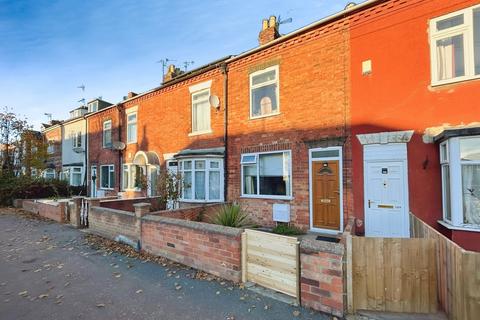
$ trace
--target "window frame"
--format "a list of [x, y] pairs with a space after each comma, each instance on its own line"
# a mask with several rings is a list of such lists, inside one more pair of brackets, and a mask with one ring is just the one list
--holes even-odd
[[[178, 199], [182, 202], [195, 203], [216, 203], [224, 201], [224, 158], [208, 157], [199, 157], [197, 158], [186, 158], [178, 160], [177, 171], [181, 175], [182, 179], [182, 185], [180, 199]], [[195, 171], [201, 171], [205, 172], [205, 199], [195, 199]], [[210, 172], [219, 172], [220, 185], [219, 198], [217, 199], [210, 199]], [[192, 199], [185, 199], [184, 194], [185, 187], [183, 186], [184, 180], [184, 172], [186, 171], [191, 172], [192, 177], [191, 182], [192, 186], [191, 187]], [[205, 169], [195, 169], [195, 161], [205, 161]], [[191, 169], [185, 170], [184, 167], [184, 162], [191, 161], [192, 163]], [[211, 168], [210, 163], [212, 162], [219, 162], [219, 168]]]
[[[452, 137], [443, 142], [439, 145], [440, 155], [442, 151], [441, 149], [443, 145], [447, 145], [448, 161], [441, 160], [441, 165], [442, 201], [442, 211], [443, 215], [442, 220], [438, 222], [447, 228], [452, 229], [480, 232], [480, 225], [464, 223], [463, 193], [462, 168], [463, 164], [476, 165], [480, 165], [480, 160], [468, 161], [461, 161], [460, 144], [461, 140], [476, 138], [480, 140], [480, 135], [471, 135], [473, 136]], [[450, 187], [450, 210], [451, 220], [446, 219], [446, 201], [445, 194], [446, 190], [444, 180], [443, 165], [449, 165]]]
[[[475, 75], [475, 64], [474, 31], [473, 11], [480, 8], [480, 5], [475, 5], [434, 18], [429, 20], [429, 32], [431, 71], [431, 86], [437, 86], [470, 80], [471, 80], [480, 78], [480, 74]], [[437, 41], [450, 37], [456, 36], [458, 35], [463, 35], [464, 53], [465, 75], [442, 80], [438, 80], [438, 70], [437, 47], [436, 45]], [[464, 21], [461, 25], [448, 28], [438, 31], [436, 26], [437, 22], [457, 16], [463, 14]]]
[[[138, 112], [136, 111], [132, 111], [128, 112], [127, 110], [126, 115], [126, 135], [127, 144], [133, 144], [137, 143], [138, 139]], [[129, 140], [130, 125], [133, 125], [131, 124], [135, 124], [135, 139], [133, 140]], [[129, 119], [130, 116], [134, 115], [135, 115], [135, 119], [134, 121], [130, 120]]]
[[[257, 119], [275, 116], [280, 114], [280, 93], [279, 95], [280, 87], [280, 81], [279, 64], [272, 66], [254, 72], [249, 74], [249, 90], [250, 110], [249, 114], [251, 119]], [[252, 93], [254, 89], [260, 88], [264, 86], [270, 85], [276, 83], [276, 93], [277, 111], [269, 114], [256, 116], [253, 115], [253, 95]], [[253, 77], [257, 76], [261, 74], [268, 72], [275, 69], [275, 76], [276, 74], [275, 80], [268, 81], [261, 84], [253, 85]]]
[[[54, 169], [52, 168], [47, 168], [43, 173], [43, 177], [47, 180], [54, 180], [56, 177], [56, 173]], [[53, 172], [53, 176], [52, 177], [48, 177], [49, 175], [51, 176], [52, 174]]]
[[194, 96], [205, 92], [208, 92], [208, 96], [207, 101], [208, 103], [211, 95], [210, 87], [202, 89], [193, 92], [192, 91], [190, 95], [191, 107], [191, 131], [190, 135], [197, 135], [210, 133], [212, 132], [211, 125], [211, 107], [209, 102], [208, 111], [208, 129], [196, 130], [194, 130], [194, 102], [193, 100]]
[[[69, 184], [69, 185], [74, 186], [83, 186], [83, 167], [75, 166], [68, 168], [69, 176], [69, 180], [68, 178]], [[80, 176], [80, 184], [76, 185], [73, 184], [73, 176], [77, 174], [81, 175]], [[76, 169], [79, 169], [79, 173], [78, 170], [76, 173]]]
[[[113, 139], [112, 136], [112, 120], [111, 119], [103, 121], [102, 141], [102, 147], [106, 149], [107, 148], [112, 148]], [[110, 131], [110, 141], [109, 146], [106, 142], [106, 134], [105, 136], [106, 131]], [[108, 124], [110, 125], [110, 128], [108, 129], [105, 128], [107, 123]]]
[[[274, 150], [276, 151], [271, 151], [251, 153], [241, 153], [241, 160], [243, 160], [243, 156], [255, 156], [256, 161], [255, 163], [251, 162], [240, 163], [241, 168], [240, 172], [241, 176], [241, 198], [265, 199], [286, 200], [293, 200], [293, 188], [292, 165], [293, 161], [292, 156], [292, 150]], [[288, 171], [289, 173], [290, 195], [281, 196], [279, 195], [260, 195], [260, 177], [259, 172], [260, 168], [259, 164], [260, 160], [260, 155], [270, 154], [274, 154], [277, 153], [289, 153], [290, 158]], [[257, 164], [257, 194], [244, 194], [244, 166], [252, 164]]]
[[[122, 166], [122, 178], [121, 187], [123, 191], [131, 191], [138, 192], [142, 190], [136, 186], [135, 188], [136, 171], [136, 167], [142, 167], [131, 163], [124, 163]], [[128, 184], [126, 187], [124, 184], [124, 178], [125, 172], [127, 172], [128, 177], [127, 178]], [[132, 167], [135, 168], [135, 175], [131, 174]]]
[[[104, 190], [114, 190], [115, 186], [115, 168], [114, 164], [108, 164], [106, 165], [100, 165], [100, 177], [99, 189]], [[103, 181], [103, 169], [104, 167], [108, 167], [108, 186], [110, 187], [103, 187], [102, 183]], [[110, 173], [113, 173], [114, 177], [113, 185], [112, 186], [112, 181], [110, 181]]]

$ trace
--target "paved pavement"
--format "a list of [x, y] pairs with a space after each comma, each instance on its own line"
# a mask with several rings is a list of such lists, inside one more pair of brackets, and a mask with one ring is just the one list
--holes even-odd
[[291, 306], [256, 294], [227, 282], [211, 281], [194, 279], [195, 270], [180, 267], [164, 266], [151, 262], [146, 262], [119, 254], [109, 254], [104, 250], [96, 250], [86, 243], [84, 233], [64, 225], [13, 214], [12, 210], [0, 209], [0, 320], [17, 319], [181, 319], [330, 319], [330, 317], [305, 309]]

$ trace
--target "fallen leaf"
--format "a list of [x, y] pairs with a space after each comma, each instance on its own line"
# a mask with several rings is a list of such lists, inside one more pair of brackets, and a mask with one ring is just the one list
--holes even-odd
[[144, 292], [142, 291], [144, 290], [140, 289], [135, 292], [138, 294]]
[[38, 296], [38, 298], [43, 299], [48, 297], [50, 295], [48, 294], [42, 294]]
[[296, 310], [294, 312], [293, 310], [293, 315], [294, 317], [298, 317], [300, 315], [300, 311]]
[[28, 291], [21, 291], [23, 292], [19, 292], [18, 295], [23, 296], [24, 296], [28, 295]]
[[105, 307], [105, 304], [101, 303], [99, 304], [97, 304], [96, 307], [101, 308]]

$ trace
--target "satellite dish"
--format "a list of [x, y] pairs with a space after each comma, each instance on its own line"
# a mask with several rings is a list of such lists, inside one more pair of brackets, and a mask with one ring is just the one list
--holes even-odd
[[220, 104], [220, 100], [219, 100], [218, 96], [214, 95], [211, 95], [209, 98], [209, 102], [212, 108], [219, 109]]
[[114, 141], [112, 144], [112, 149], [117, 150], [119, 150], [120, 151], [125, 149], [126, 145], [124, 142], [118, 141]]
[[81, 147], [75, 147], [74, 149], [73, 147], [73, 151], [78, 154], [81, 153], [85, 152], [83, 151], [85, 150]]

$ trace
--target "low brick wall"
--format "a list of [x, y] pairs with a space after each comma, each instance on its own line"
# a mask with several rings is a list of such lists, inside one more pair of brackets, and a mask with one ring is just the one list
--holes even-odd
[[100, 199], [100, 207], [108, 208], [126, 211], [133, 212], [135, 211], [133, 205], [137, 203], [150, 203], [152, 206], [152, 210], [156, 210], [160, 209], [158, 203], [158, 197], [153, 197], [149, 198], [141, 198], [119, 199], [110, 199], [104, 200]]
[[65, 223], [67, 201], [62, 202], [62, 201], [58, 202], [54, 201], [45, 202], [36, 200], [22, 200], [22, 208], [27, 211], [33, 213], [38, 214], [43, 217], [62, 223]]
[[108, 208], [98, 207], [91, 207], [89, 213], [89, 232], [102, 236], [106, 238], [113, 239], [118, 235], [122, 235], [134, 240], [140, 240], [140, 225], [134, 213], [132, 212]]
[[242, 229], [231, 228], [199, 222], [175, 219], [154, 215], [147, 215], [142, 222], [142, 248], [146, 251], [153, 254], [165, 257], [169, 259], [235, 282], [241, 282], [241, 237]]
[[208, 204], [206, 205], [198, 205], [190, 207], [184, 207], [179, 209], [173, 210], [165, 210], [153, 212], [150, 214], [160, 216], [184, 220], [197, 221], [207, 221], [211, 217], [218, 212], [218, 211], [224, 204]]
[[301, 305], [340, 317], [344, 316], [344, 285], [343, 268], [344, 246], [341, 244], [305, 239], [300, 243], [301, 283]]

